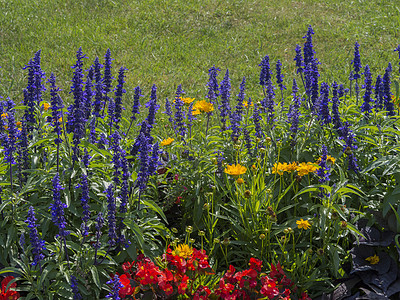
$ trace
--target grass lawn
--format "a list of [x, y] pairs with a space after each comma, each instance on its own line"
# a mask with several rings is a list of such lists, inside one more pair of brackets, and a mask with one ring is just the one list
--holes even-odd
[[[252, 1], [218, 1], [214, 0], [194, 1], [130, 1], [116, 0], [88, 1], [56, 0], [31, 1], [0, 0], [0, 40], [2, 52], [0, 56], [0, 78], [2, 83], [0, 92], [3, 97], [11, 96], [16, 101], [21, 100], [27, 72], [21, 70], [38, 49], [42, 49], [42, 67], [48, 77], [53, 71], [64, 93], [68, 92], [77, 49], [81, 46], [88, 57], [103, 57], [107, 48], [111, 49], [115, 67], [124, 66], [128, 68], [127, 81], [128, 96], [124, 100], [132, 99], [134, 86], [141, 85], [145, 95], [150, 95], [150, 88], [153, 83], [157, 84], [159, 97], [171, 97], [180, 82], [188, 95], [199, 99], [205, 97], [208, 68], [214, 64], [223, 71], [228, 67], [231, 73], [234, 93], [237, 93], [241, 78], [246, 75], [248, 90], [260, 92], [256, 95], [249, 95], [257, 99], [261, 94], [261, 89], [253, 89], [258, 83], [259, 63], [266, 54], [270, 55], [272, 67], [279, 58], [283, 63], [283, 71], [288, 86], [294, 73], [294, 45], [305, 43], [301, 39], [310, 23], [315, 31], [314, 44], [324, 81], [347, 83], [355, 40], [359, 42], [362, 64], [369, 64], [373, 73], [377, 70], [382, 74], [387, 60], [397, 65], [397, 55], [393, 50], [399, 42], [400, 8], [392, 1], [341, 1], [337, 0], [319, 1], [258, 0]], [[92, 61], [87, 61], [85, 67], [89, 67]]]

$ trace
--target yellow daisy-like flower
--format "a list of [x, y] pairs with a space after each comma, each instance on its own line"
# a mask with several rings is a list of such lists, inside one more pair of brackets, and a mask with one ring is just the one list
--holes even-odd
[[296, 222], [296, 223], [299, 229], [303, 229], [306, 230], [310, 228], [311, 226], [311, 225], [308, 220], [305, 220], [301, 219], [297, 221]]
[[46, 111], [50, 108], [50, 104], [46, 102], [43, 104], [43, 106], [45, 111]]
[[278, 162], [280, 163], [275, 163], [272, 169], [272, 174], [275, 174], [276, 173], [280, 175], [283, 175], [284, 173], [287, 169], [287, 163], [282, 163]]
[[[327, 159], [326, 159], [328, 163], [331, 163], [329, 164], [334, 165], [336, 161], [337, 160], [333, 157], [329, 155], [327, 155]], [[319, 159], [318, 157], [317, 163], [318, 165], [321, 161], [321, 156]]]
[[234, 164], [230, 165], [228, 165], [227, 168], [225, 168], [224, 172], [230, 175], [238, 176], [243, 174], [246, 173], [247, 169], [246, 167], [242, 166], [239, 164], [236, 165]]
[[[243, 104], [246, 109], [249, 105], [248, 106], [248, 101], [244, 100], [243, 103]], [[251, 107], [254, 106], [253, 102], [253, 100], [250, 104]]]
[[195, 99], [196, 98], [192, 98], [186, 97], [185, 98], [183, 97], [179, 98], [186, 104], [188, 104], [192, 103]]
[[166, 138], [168, 139], [163, 139], [165, 140], [161, 141], [160, 146], [166, 146], [171, 144], [174, 140], [173, 138]]
[[2, 119], [6, 119], [8, 116], [8, 114], [6, 113], [2, 113], [1, 116]]
[[199, 111], [208, 113], [213, 111], [214, 109], [213, 104], [208, 102], [204, 100], [203, 100], [196, 102], [193, 106], [194, 109], [198, 109]]
[[16, 121], [16, 126], [19, 127], [23, 126], [22, 125], [22, 122], [18, 121], [17, 123]]
[[201, 114], [201, 111], [198, 109], [194, 109], [193, 108], [192, 113], [193, 116]]
[[181, 244], [177, 246], [176, 246], [174, 250], [172, 251], [172, 255], [176, 256], [176, 255], [185, 259], [192, 255], [193, 251], [193, 250], [189, 245], [185, 244]]
[[299, 176], [304, 176], [310, 173], [312, 173], [318, 170], [319, 166], [316, 165], [310, 162], [305, 163], [304, 161], [297, 166], [296, 170]]
[[375, 254], [374, 256], [367, 257], [365, 260], [369, 262], [370, 262], [370, 264], [374, 265], [379, 263], [380, 259], [378, 258], [380, 257]]
[[296, 171], [297, 167], [297, 163], [295, 162], [293, 162], [289, 164], [286, 166], [286, 171], [288, 172], [292, 172]]

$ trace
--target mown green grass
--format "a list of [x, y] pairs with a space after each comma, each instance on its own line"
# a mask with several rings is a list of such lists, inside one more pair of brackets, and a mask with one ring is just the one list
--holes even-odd
[[339, 0], [317, 1], [261, 0], [247, 1], [189, 0], [185, 1], [177, 0], [150, 1], [98, 0], [75, 1], [71, 0], [12, 0], [0, 0], [0, 41], [1, 45], [0, 66], [1, 93], [3, 97], [11, 96], [17, 101], [22, 99], [22, 90], [26, 84], [26, 72], [21, 69], [38, 50], [42, 49], [42, 68], [48, 75], [54, 71], [65, 96], [69, 89], [76, 50], [81, 46], [89, 58], [86, 63], [86, 69], [97, 55], [103, 57], [107, 48], [111, 49], [115, 67], [124, 66], [128, 68], [127, 79], [128, 103], [135, 86], [140, 85], [144, 90], [144, 95], [149, 95], [151, 84], [156, 83], [160, 97], [172, 96], [177, 85], [181, 83], [188, 96], [199, 98], [205, 97], [208, 68], [214, 64], [222, 69], [220, 80], [227, 67], [231, 72], [234, 93], [236, 94], [241, 78], [246, 75], [249, 90], [248, 97], [261, 98], [261, 90], [257, 89], [260, 59], [268, 53], [273, 67], [277, 59], [282, 59], [285, 84], [289, 87], [295, 72], [293, 58], [296, 44], [302, 45], [307, 26], [311, 24], [315, 30], [314, 45], [320, 62], [321, 80], [347, 82], [353, 53], [354, 42], [358, 40], [363, 64], [369, 63], [375, 77], [378, 70], [381, 74], [389, 62], [397, 65], [398, 55], [393, 50], [400, 41], [399, 33], [400, 21], [399, 5], [394, 1], [343, 1]]

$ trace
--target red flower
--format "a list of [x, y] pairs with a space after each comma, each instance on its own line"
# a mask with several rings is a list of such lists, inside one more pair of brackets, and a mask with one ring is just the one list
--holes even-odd
[[229, 269], [224, 275], [223, 278], [228, 282], [232, 284], [235, 284], [237, 281], [234, 277], [236, 269], [235, 271], [235, 268], [231, 265], [230, 264]]
[[175, 204], [180, 204], [183, 198], [182, 196], [178, 196], [176, 199]]
[[311, 300], [311, 299], [306, 292], [303, 292], [301, 295], [301, 296], [300, 300]]
[[199, 286], [194, 295], [193, 300], [207, 300], [209, 295], [211, 294], [211, 293], [210, 289], [206, 286]]
[[2, 280], [1, 285], [0, 296], [0, 300], [13, 300], [18, 299], [20, 298], [20, 294], [16, 291], [12, 290], [18, 285], [15, 282], [11, 283], [8, 289], [7, 290], [7, 285], [15, 278], [12, 276], [7, 276]]
[[5, 293], [0, 294], [0, 300], [15, 300], [20, 298], [20, 294], [16, 291], [9, 290]]
[[255, 270], [257, 271], [261, 271], [262, 263], [262, 261], [258, 259], [252, 257], [251, 259], [250, 257], [250, 263], [249, 261], [250, 268]]
[[133, 266], [134, 266], [134, 262], [130, 263], [131, 262], [125, 262], [122, 266], [123, 271], [126, 273], [130, 273]]
[[271, 266], [271, 270], [269, 275], [270, 277], [278, 280], [279, 279], [284, 276], [286, 275], [281, 267], [280, 263], [278, 261], [278, 264], [276, 266], [272, 264]]
[[262, 287], [260, 291], [262, 295], [267, 297], [270, 299], [271, 299], [276, 296], [279, 295], [279, 291], [276, 287], [276, 283], [275, 280], [272, 279], [267, 276], [266, 276], [262, 278]]
[[188, 282], [189, 278], [187, 275], [184, 275], [182, 278], [182, 280], [178, 287], [178, 293], [181, 294], [185, 294], [186, 290], [188, 286]]
[[124, 274], [120, 276], [119, 279], [120, 283], [124, 286], [119, 290], [119, 295], [121, 298], [125, 298], [125, 297], [133, 294], [134, 290], [131, 285], [130, 282], [131, 284], [130, 280], [126, 274]]

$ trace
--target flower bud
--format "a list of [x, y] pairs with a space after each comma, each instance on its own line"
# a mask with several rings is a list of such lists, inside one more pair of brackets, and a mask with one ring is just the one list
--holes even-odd
[[205, 236], [205, 232], [204, 231], [200, 231], [199, 230], [198, 235], [202, 237]]
[[226, 246], [230, 244], [230, 242], [229, 238], [225, 238], [222, 243], [225, 247]]
[[345, 230], [347, 227], [347, 222], [345, 221], [341, 221], [340, 226], [342, 230]]
[[324, 249], [320, 248], [317, 250], [317, 255], [322, 256], [323, 256], [325, 252], [324, 253]]
[[241, 178], [238, 178], [236, 181], [237, 184], [242, 185], [244, 182], [245, 181]]
[[176, 234], [177, 232], [178, 234], [178, 230], [176, 228], [172, 228], [171, 231]]
[[192, 226], [188, 226], [186, 229], [187, 234], [188, 233], [192, 233], [193, 229]]
[[267, 237], [266, 236], [265, 234], [260, 234], [259, 239], [263, 240]]
[[215, 245], [216, 244], [219, 244], [220, 243], [220, 239], [216, 238], [215, 237], [213, 241]]
[[195, 239], [191, 238], [189, 239], [189, 243], [193, 244], [195, 241]]

